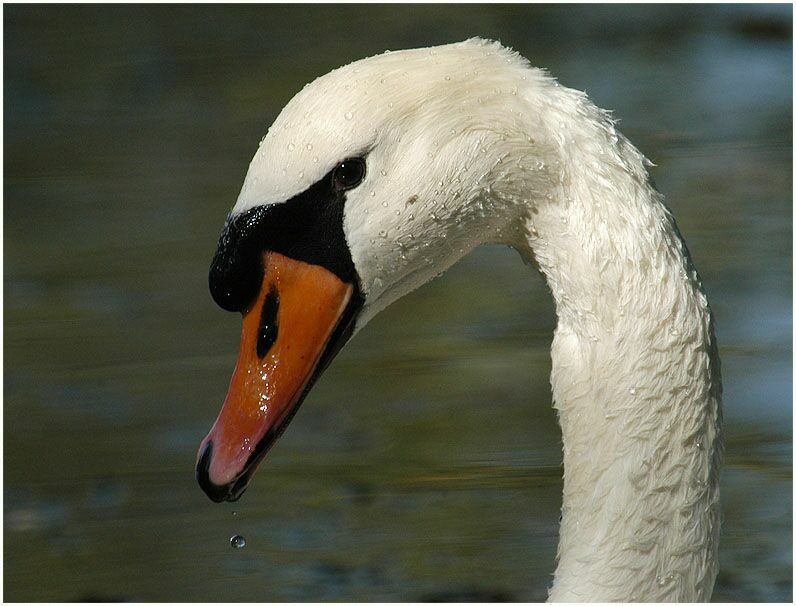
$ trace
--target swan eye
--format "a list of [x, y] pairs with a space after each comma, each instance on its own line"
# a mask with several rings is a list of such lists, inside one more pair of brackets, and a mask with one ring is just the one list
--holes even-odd
[[365, 175], [365, 161], [361, 158], [349, 158], [338, 164], [333, 173], [333, 178], [335, 186], [338, 190], [345, 190], [353, 188], [360, 184]]

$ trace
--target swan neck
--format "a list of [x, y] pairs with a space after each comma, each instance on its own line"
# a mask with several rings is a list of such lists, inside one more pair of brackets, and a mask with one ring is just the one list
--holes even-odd
[[578, 97], [575, 102], [581, 122], [561, 116], [563, 131], [556, 155], [544, 159], [552, 174], [546, 190], [539, 188], [539, 170], [530, 179], [534, 195], [523, 218], [526, 253], [543, 273], [556, 302], [557, 326], [552, 347], [552, 389], [563, 437], [564, 487], [558, 565], [549, 598], [554, 601], [696, 601], [709, 599], [716, 575], [719, 519], [718, 472], [721, 455], [720, 426], [720, 378], [711, 314], [699, 279], [671, 215], [649, 182], [643, 156], [615, 130], [611, 120]]

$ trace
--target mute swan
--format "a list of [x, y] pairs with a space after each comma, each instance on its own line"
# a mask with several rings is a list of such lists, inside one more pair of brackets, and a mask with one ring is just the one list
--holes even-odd
[[220, 307], [244, 314], [239, 358], [222, 411], [197, 453], [197, 479], [213, 501], [239, 499], [260, 461], [291, 418], [314, 381], [350, 336], [387, 305], [438, 275], [480, 243], [504, 243], [540, 269], [556, 302], [557, 324], [552, 346], [552, 391], [563, 435], [564, 481], [558, 562], [549, 598], [554, 601], [696, 601], [709, 599], [717, 572], [721, 424], [719, 363], [708, 303], [675, 222], [649, 180], [643, 155], [616, 130], [614, 121], [582, 93], [559, 85], [553, 78], [501, 44], [474, 38], [458, 44], [381, 54], [340, 68], [310, 83], [289, 102], [268, 131], [252, 161], [238, 199], [227, 220], [210, 271], [210, 290]]

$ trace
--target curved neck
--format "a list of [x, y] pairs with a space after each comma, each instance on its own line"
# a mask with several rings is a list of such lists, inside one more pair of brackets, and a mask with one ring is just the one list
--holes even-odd
[[[614, 129], [613, 123], [579, 94], [560, 89], [579, 110], [577, 120], [565, 109], [555, 109], [558, 141], [548, 140], [550, 159], [531, 170], [524, 187], [534, 192], [520, 220], [523, 237], [515, 245], [540, 268], [556, 302], [557, 324], [552, 349], [552, 388], [563, 436], [564, 486], [558, 565], [549, 598], [554, 601], [693, 601], [709, 599], [716, 575], [719, 521], [718, 470], [720, 459], [720, 379], [711, 315], [699, 280], [672, 217], [649, 182], [642, 155]], [[507, 187], [523, 186], [518, 175]], [[547, 190], [539, 184], [546, 177]]]

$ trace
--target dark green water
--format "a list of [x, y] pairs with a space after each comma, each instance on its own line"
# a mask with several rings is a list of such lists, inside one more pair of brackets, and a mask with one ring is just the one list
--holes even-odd
[[[235, 360], [240, 319], [215, 308], [207, 291], [206, 273], [225, 214], [234, 201], [258, 141], [280, 109], [305, 82], [337, 66], [384, 50], [444, 43], [478, 35], [500, 39], [622, 118], [622, 130], [658, 165], [653, 175], [673, 210], [704, 279], [717, 320], [725, 381], [727, 463], [723, 478], [724, 526], [716, 600], [783, 601], [792, 600], [792, 7], [474, 6], [29, 7], [4, 6], [4, 311], [4, 587], [6, 600], [309, 600], [544, 599], [554, 566], [560, 499], [560, 437], [548, 392], [549, 350], [555, 315], [543, 282], [508, 249], [480, 249], [439, 279], [388, 309], [349, 344], [315, 388], [239, 503], [215, 505], [201, 493], [192, 475], [196, 448], [217, 414]], [[230, 549], [229, 537], [240, 532], [248, 541], [243, 550]]]

